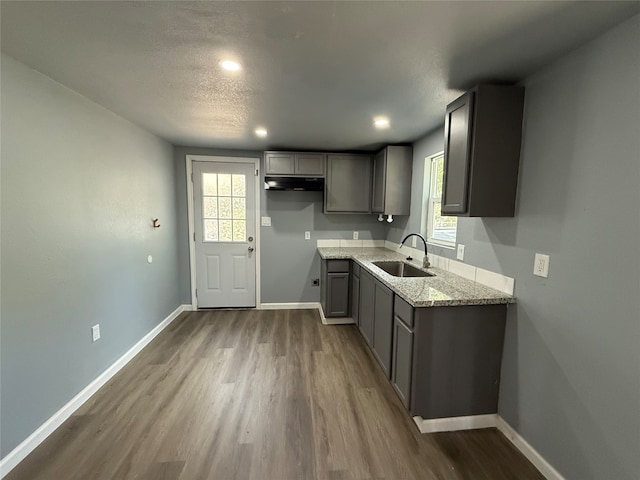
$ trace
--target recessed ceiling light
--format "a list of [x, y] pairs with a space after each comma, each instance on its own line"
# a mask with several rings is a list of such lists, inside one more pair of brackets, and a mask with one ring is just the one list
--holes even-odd
[[384, 129], [389, 128], [390, 124], [389, 118], [385, 117], [375, 117], [373, 120], [374, 126], [379, 129]]
[[265, 128], [258, 128], [255, 130], [255, 134], [260, 137], [266, 137], [268, 132], [267, 131]]
[[220, 62], [221, 67], [226, 70], [231, 71], [237, 71], [241, 69], [241, 65], [237, 62], [230, 60], [224, 60]]

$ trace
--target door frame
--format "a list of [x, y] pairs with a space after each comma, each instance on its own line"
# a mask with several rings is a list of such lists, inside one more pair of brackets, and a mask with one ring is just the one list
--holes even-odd
[[191, 301], [193, 311], [197, 309], [196, 290], [196, 267], [194, 238], [195, 232], [195, 223], [193, 189], [193, 184], [192, 180], [193, 168], [192, 161], [219, 163], [240, 163], [253, 165], [256, 171], [254, 184], [255, 194], [255, 234], [256, 256], [255, 254], [256, 268], [255, 288], [256, 296], [256, 310], [260, 305], [261, 291], [260, 272], [261, 256], [260, 233], [260, 219], [261, 215], [260, 202], [260, 193], [261, 195], [260, 182], [261, 175], [260, 168], [260, 158], [244, 157], [234, 157], [207, 155], [192, 155], [188, 154], [185, 156], [187, 192], [189, 259], [190, 263]]

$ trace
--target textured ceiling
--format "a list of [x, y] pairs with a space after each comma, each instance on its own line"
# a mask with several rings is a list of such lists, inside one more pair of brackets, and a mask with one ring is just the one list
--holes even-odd
[[[638, 12], [640, 3], [634, 2], [170, 2], [0, 2], [2, 51], [176, 145], [255, 149], [282, 148], [341, 150], [372, 149], [382, 144], [412, 141], [442, 123], [445, 105], [465, 89], [480, 81], [518, 81], [566, 52]], [[220, 70], [218, 62], [226, 57], [239, 60], [244, 69], [234, 74]], [[379, 131], [372, 128], [372, 116], [385, 115], [391, 119], [391, 129]], [[269, 130], [267, 139], [258, 139], [252, 131], [259, 125]]]

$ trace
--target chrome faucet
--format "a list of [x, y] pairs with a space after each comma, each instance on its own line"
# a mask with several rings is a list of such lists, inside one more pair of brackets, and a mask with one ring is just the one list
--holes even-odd
[[[401, 241], [400, 246], [401, 247], [402, 247], [407, 239], [412, 236], [416, 236], [420, 238], [422, 240], [424, 247], [424, 251], [425, 253], [423, 259], [423, 263], [422, 267], [426, 269], [430, 267], [430, 263], [428, 259], [427, 244], [425, 238], [421, 235], [417, 233], [410, 233]], [[406, 259], [409, 260], [413, 260], [410, 256]]]

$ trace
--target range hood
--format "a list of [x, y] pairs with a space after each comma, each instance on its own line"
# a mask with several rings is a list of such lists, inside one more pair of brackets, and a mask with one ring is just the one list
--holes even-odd
[[306, 191], [324, 191], [324, 178], [312, 177], [289, 177], [265, 176], [264, 188], [267, 190], [283, 190]]

